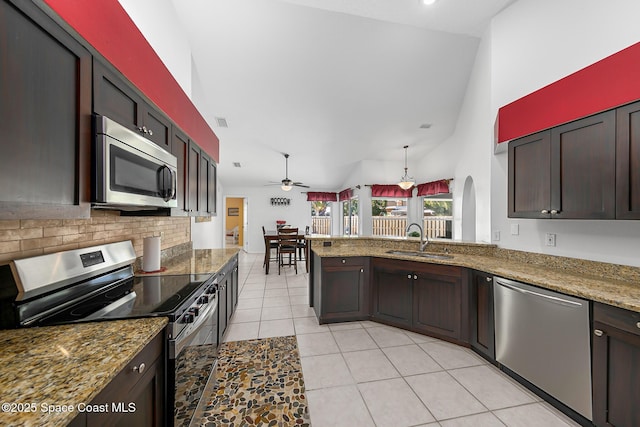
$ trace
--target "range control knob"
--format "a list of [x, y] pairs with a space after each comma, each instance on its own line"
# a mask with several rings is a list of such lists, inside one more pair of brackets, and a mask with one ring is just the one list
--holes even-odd
[[197, 317], [199, 315], [199, 311], [200, 307], [196, 307], [198, 306], [194, 307], [191, 307], [188, 311], [188, 313], [192, 315], [193, 317]]
[[207, 304], [209, 301], [209, 295], [203, 295], [198, 299], [198, 303], [201, 304]]
[[190, 313], [186, 313], [183, 318], [183, 323], [193, 323], [194, 320], [194, 316]]

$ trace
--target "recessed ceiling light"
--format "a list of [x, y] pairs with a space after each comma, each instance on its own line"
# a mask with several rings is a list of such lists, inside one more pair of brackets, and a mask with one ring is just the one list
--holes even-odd
[[429, 129], [432, 125], [428, 123], [427, 123], [420, 125], [420, 129]]
[[233, 166], [237, 168], [240, 168], [241, 166], [242, 165], [238, 162], [233, 162]]
[[427, 5], [432, 5], [437, 1], [435, 0], [421, 0], [422, 4]]

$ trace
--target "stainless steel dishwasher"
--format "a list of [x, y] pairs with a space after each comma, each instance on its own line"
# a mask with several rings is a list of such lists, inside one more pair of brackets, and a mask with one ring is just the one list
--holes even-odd
[[514, 372], [588, 419], [592, 421], [591, 384], [591, 364], [589, 310], [589, 301], [497, 277], [494, 280], [496, 360]]

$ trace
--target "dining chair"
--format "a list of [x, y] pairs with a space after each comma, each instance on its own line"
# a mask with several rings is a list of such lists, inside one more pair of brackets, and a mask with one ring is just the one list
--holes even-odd
[[278, 272], [280, 275], [281, 268], [284, 264], [284, 255], [289, 254], [289, 267], [293, 263], [296, 275], [297, 273], [297, 258], [298, 228], [282, 228], [278, 230]]
[[[263, 235], [265, 246], [265, 254], [263, 262], [263, 267], [266, 267], [266, 274], [269, 274], [269, 270], [270, 262], [277, 261], [278, 259], [278, 243], [276, 240], [272, 240], [267, 238], [266, 231], [264, 226], [262, 226]], [[272, 250], [275, 250], [275, 256], [272, 256]]]
[[303, 261], [305, 261], [306, 269], [308, 273], [308, 263], [306, 258], [307, 248], [307, 241], [305, 237], [303, 237], [309, 235], [310, 227], [306, 225], [304, 235], [302, 238], [298, 239], [297, 246], [299, 254], [298, 259], [298, 260]]

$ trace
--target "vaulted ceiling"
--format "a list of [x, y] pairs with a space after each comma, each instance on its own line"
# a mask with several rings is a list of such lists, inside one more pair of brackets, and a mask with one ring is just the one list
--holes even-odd
[[178, 16], [187, 34], [192, 51], [193, 68], [197, 73], [194, 88], [205, 101], [204, 117], [212, 124], [216, 118], [225, 118], [229, 128], [213, 127], [221, 141], [219, 175], [225, 186], [256, 186], [283, 179], [285, 174], [284, 153], [289, 153], [289, 178], [303, 182], [318, 190], [338, 190], [355, 165], [364, 160], [386, 160], [398, 163], [398, 177], [386, 177], [392, 182], [401, 176], [404, 155], [403, 146], [408, 145], [412, 158], [420, 158], [451, 135], [454, 130], [481, 35], [492, 17], [516, 0], [438, 0], [432, 7], [415, 0], [172, 0]]

